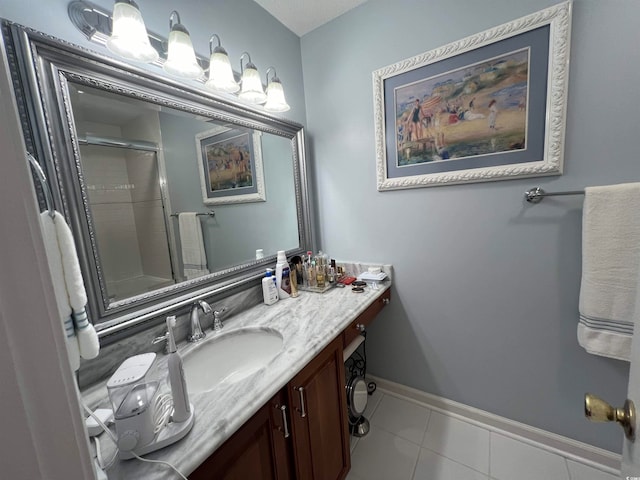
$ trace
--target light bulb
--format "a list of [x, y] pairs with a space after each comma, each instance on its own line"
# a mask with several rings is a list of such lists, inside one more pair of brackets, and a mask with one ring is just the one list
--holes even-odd
[[259, 74], [256, 67], [250, 61], [244, 69], [242, 76], [240, 98], [260, 105], [266, 101], [267, 97], [263, 89]]
[[114, 53], [125, 58], [136, 61], [151, 63], [158, 59], [158, 52], [151, 46], [143, 19], [137, 5], [133, 1], [129, 2], [122, 1], [115, 3], [113, 11], [113, 25], [112, 34], [107, 40], [106, 45], [109, 50]]
[[226, 51], [222, 47], [217, 46], [211, 55], [209, 69], [209, 77], [205, 85], [208, 89], [222, 91], [230, 93], [236, 93], [240, 88], [234, 77], [229, 58]]
[[[174, 11], [171, 15], [170, 20], [171, 29], [168, 42], [168, 52], [167, 59], [163, 65], [164, 70], [170, 74], [182, 77], [191, 78], [199, 78], [205, 73], [198, 63], [188, 31], [180, 22], [178, 14]], [[171, 22], [175, 14], [178, 23], [174, 24]]]
[[264, 106], [265, 110], [273, 112], [285, 112], [291, 109], [290, 108], [285, 99], [284, 92], [282, 84], [278, 78], [274, 76], [269, 83], [266, 91], [267, 99]]

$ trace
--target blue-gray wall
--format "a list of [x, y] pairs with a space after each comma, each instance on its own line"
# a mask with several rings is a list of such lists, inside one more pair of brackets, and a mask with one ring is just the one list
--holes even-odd
[[583, 416], [582, 399], [585, 391], [593, 391], [620, 405], [626, 395], [628, 364], [586, 354], [576, 341], [577, 309], [581, 269], [581, 197], [550, 198], [535, 207], [523, 204], [523, 192], [536, 184], [553, 191], [639, 180], [638, 152], [640, 89], [637, 21], [640, 17], [640, 2], [633, 0], [576, 0], [574, 6], [565, 156], [565, 172], [563, 176], [385, 192], [376, 191], [372, 74], [374, 70], [557, 3], [550, 0], [394, 0], [370, 0], [358, 8], [301, 38], [308, 127], [317, 183], [321, 246], [335, 258], [393, 263], [396, 271], [391, 304], [371, 327], [368, 352], [370, 372], [407, 385], [620, 453], [622, 432], [615, 426], [590, 424]]

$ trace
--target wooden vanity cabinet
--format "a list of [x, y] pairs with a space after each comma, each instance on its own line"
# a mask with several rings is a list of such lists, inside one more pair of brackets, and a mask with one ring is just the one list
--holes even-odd
[[287, 388], [291, 411], [291, 419], [294, 450], [296, 478], [307, 480], [341, 480], [345, 478], [350, 468], [349, 438], [345, 396], [345, 377], [342, 338], [339, 336], [307, 365], [303, 370], [292, 379]]
[[279, 392], [188, 477], [192, 480], [344, 480], [350, 468], [349, 437], [347, 419], [343, 349], [367, 326], [389, 301], [391, 291], [387, 290], [310, 362]]
[[286, 389], [283, 389], [268, 402], [202, 464], [188, 478], [192, 480], [294, 480], [293, 471], [291, 444], [288, 422], [289, 413], [286, 408]]

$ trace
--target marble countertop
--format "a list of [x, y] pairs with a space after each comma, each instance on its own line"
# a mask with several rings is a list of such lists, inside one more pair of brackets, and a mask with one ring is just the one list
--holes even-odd
[[[350, 288], [334, 288], [322, 294], [301, 291], [299, 297], [282, 300], [271, 306], [259, 305], [228, 319], [222, 333], [246, 327], [266, 327], [277, 330], [283, 337], [283, 349], [265, 368], [235, 383], [221, 383], [212, 390], [198, 394], [190, 394], [190, 400], [195, 408], [195, 424], [185, 438], [156, 452], [148, 454], [145, 458], [169, 462], [186, 476], [192, 472], [254, 414], [311, 360], [338, 335], [361, 313], [390, 287], [390, 281], [379, 282], [378, 289], [366, 288], [364, 293], [353, 293]], [[167, 466], [143, 462], [134, 459], [123, 461], [119, 460], [107, 471], [109, 480], [139, 478], [172, 479], [178, 478], [177, 474]], [[110, 459], [114, 446], [104, 433], [101, 437], [104, 459]], [[178, 352], [185, 353], [198, 345], [181, 344]], [[158, 368], [165, 368], [166, 356], [159, 357]], [[206, 340], [216, 335], [209, 330]]]

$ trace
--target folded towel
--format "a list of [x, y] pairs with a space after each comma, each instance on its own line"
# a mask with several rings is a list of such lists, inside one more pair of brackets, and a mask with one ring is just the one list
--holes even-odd
[[88, 321], [85, 309], [86, 295], [72, 235], [64, 218], [60, 213], [56, 212], [52, 220], [47, 210], [40, 215], [46, 253], [52, 279], [59, 315], [62, 321], [67, 339], [67, 348], [70, 364], [74, 371], [78, 370], [81, 356], [86, 359], [95, 358], [99, 352], [99, 341], [94, 328]]
[[209, 273], [207, 266], [207, 262], [200, 221], [195, 212], [188, 212], [178, 214], [179, 227], [184, 274], [187, 280], [200, 277]]
[[580, 319], [578, 326], [578, 342], [590, 353], [628, 361], [630, 356], [638, 282], [640, 275], [640, 182], [602, 187], [590, 187], [586, 189], [583, 216], [582, 265], [582, 277], [579, 303]]

